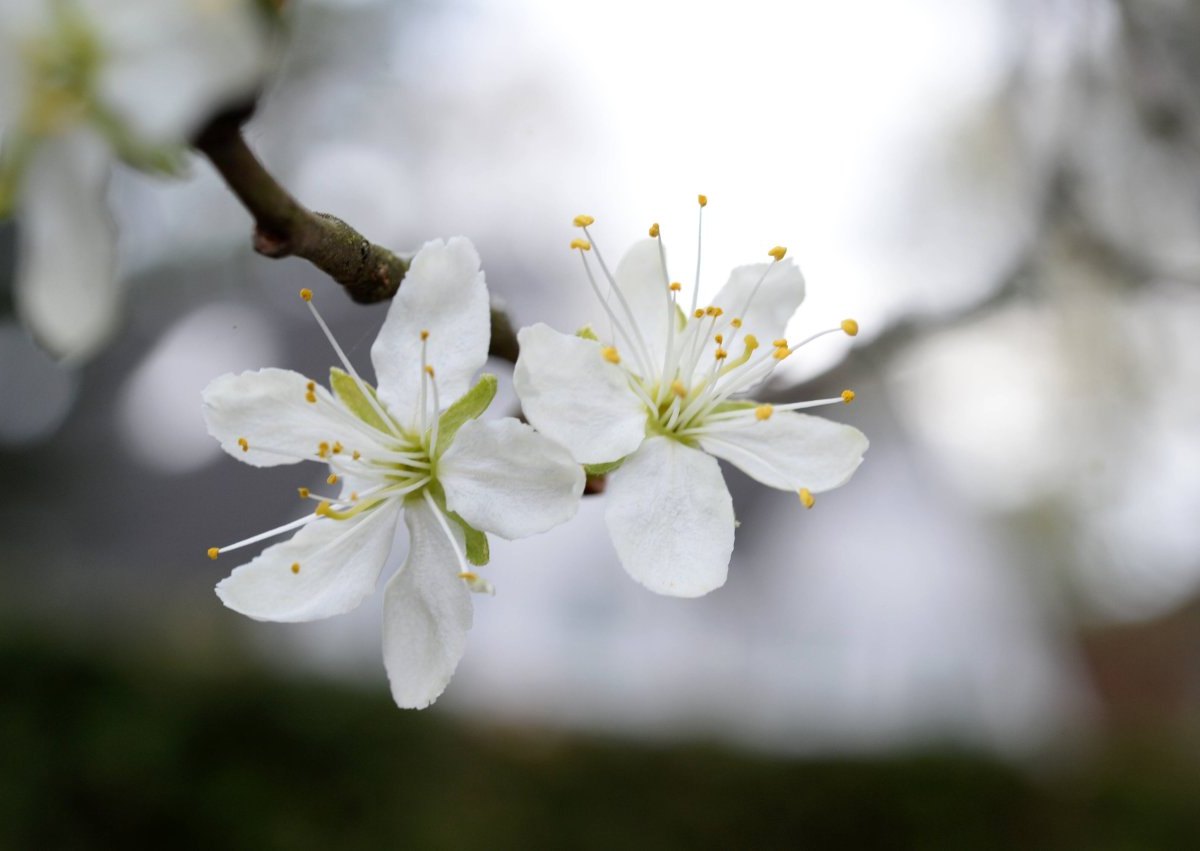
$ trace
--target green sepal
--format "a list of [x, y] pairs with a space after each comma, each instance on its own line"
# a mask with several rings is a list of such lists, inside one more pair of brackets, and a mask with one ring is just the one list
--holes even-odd
[[585, 339], [598, 342], [599, 338], [593, 329], [590, 324], [582, 327], [576, 332], [576, 336]]
[[623, 463], [626, 458], [622, 458], [615, 461], [595, 464], [588, 464], [582, 465], [587, 476], [592, 477], [605, 475], [618, 469]]
[[724, 412], [745, 410], [756, 408], [761, 403], [747, 400], [739, 400], [737, 401], [730, 401], [724, 402], [716, 406], [711, 413], [715, 414]]
[[[330, 386], [337, 398], [356, 416], [379, 431], [388, 432], [388, 427], [368, 400], [358, 382], [351, 375], [336, 367], [330, 369]], [[362, 385], [376, 398], [375, 389], [364, 381]]]
[[486, 534], [472, 527], [460, 516], [446, 507], [446, 502], [443, 488], [439, 482], [433, 482], [429, 487], [429, 491], [440, 510], [464, 532], [465, 554], [467, 561], [474, 566], [485, 566], [490, 561], [490, 548]]
[[469, 420], [477, 418], [486, 411], [497, 391], [497, 377], [486, 373], [481, 375], [475, 385], [465, 394], [451, 405], [439, 418], [438, 431], [438, 442], [436, 456], [440, 457], [453, 440], [459, 428]]

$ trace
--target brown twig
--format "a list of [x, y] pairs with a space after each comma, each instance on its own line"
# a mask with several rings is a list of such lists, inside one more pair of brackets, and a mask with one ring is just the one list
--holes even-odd
[[[303, 258], [326, 273], [345, 289], [353, 300], [360, 303], [373, 303], [392, 298], [400, 287], [408, 268], [408, 261], [393, 252], [368, 240], [348, 224], [335, 216], [310, 210], [294, 198], [270, 173], [247, 145], [241, 129], [250, 111], [241, 109], [218, 116], [195, 138], [194, 146], [209, 159], [238, 199], [255, 220], [253, 247], [259, 254], [274, 259], [292, 256]], [[493, 307], [490, 355], [515, 362], [518, 353], [516, 335], [506, 314]]]

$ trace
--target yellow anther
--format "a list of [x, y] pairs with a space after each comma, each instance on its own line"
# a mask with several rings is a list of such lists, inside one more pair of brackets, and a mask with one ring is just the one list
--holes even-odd
[[327, 500], [323, 500], [318, 505], [314, 511], [315, 514], [319, 516], [325, 516], [331, 511], [331, 503]]
[[343, 445], [339, 442], [335, 442], [331, 448], [331, 451], [335, 454], [340, 454], [344, 449]]
[[309, 380], [306, 385], [306, 391], [312, 393], [310, 392], [315, 392], [316, 382]]
[[670, 387], [671, 391], [678, 397], [682, 398], [686, 397], [688, 390], [681, 380], [676, 379], [672, 381]]
[[583, 214], [579, 214], [573, 220], [573, 225], [581, 228], [589, 226], [595, 222], [594, 217]]
[[747, 350], [752, 351], [758, 348], [760, 344], [756, 336], [752, 334], [747, 334], [744, 340], [744, 344]]
[[767, 252], [772, 257], [777, 261], [781, 261], [786, 254], [787, 250], [784, 246], [776, 246]]
[[858, 334], [859, 328], [857, 321], [853, 319], [847, 319], [842, 321], [841, 328], [848, 336], [855, 336]]
[[357, 501], [359, 497], [358, 498], [358, 494], [356, 491], [352, 491], [350, 495], [350, 496], [351, 501]]
[[311, 302], [313, 295], [312, 289], [304, 288], [300, 290], [300, 295], [303, 300], [307, 302]]
[[327, 442], [322, 441], [318, 446], [317, 453], [319, 458], [325, 459], [329, 455], [330, 447]]
[[708, 201], [707, 196], [703, 194], [698, 195], [698, 200], [699, 206], [703, 208], [707, 205]]
[[291, 572], [294, 574], [298, 574], [300, 571], [300, 562], [294, 562], [291, 566]]
[[755, 415], [757, 420], [764, 421], [770, 418], [773, 413], [773, 405], [764, 403], [755, 408]]
[[620, 364], [620, 356], [616, 348], [611, 346], [601, 348], [601, 353], [604, 359], [610, 363], [615, 364]]
[[432, 378], [436, 377], [435, 376], [435, 371], [433, 365], [426, 365], [424, 368], [425, 373]]
[[723, 315], [723, 309], [719, 307], [715, 306], [712, 308], [714, 317], [719, 317]]
[[736, 317], [731, 319], [730, 323], [733, 328], [738, 329], [742, 328], [742, 320]]
[[724, 341], [724, 337], [721, 333], [714, 336], [714, 341], [718, 344], [722, 344]]
[[336, 484], [339, 479], [338, 474], [331, 473], [326, 480], [328, 484], [332, 485]]
[[306, 393], [305, 399], [309, 403], [317, 403], [317, 398], [314, 392], [310, 391]]
[[310, 490], [305, 487], [298, 487], [298, 494], [301, 499], [307, 499], [310, 495]]
[[649, 229], [649, 236], [652, 238], [657, 238], [660, 233], [660, 228], [657, 222], [651, 225]]
[[236, 441], [243, 452], [248, 452], [249, 446], [247, 439], [243, 437], [239, 437]]
[[430, 333], [428, 330], [420, 330], [420, 340], [424, 341], [428, 340]]
[[719, 361], [726, 358], [728, 353], [725, 349], [721, 348], [717, 348], [714, 354], [715, 359]]
[[815, 503], [815, 498], [809, 489], [805, 488], [801, 488], [798, 492], [798, 495], [801, 502], [806, 509], [811, 509]]
[[457, 574], [457, 578], [465, 581], [471, 583], [478, 581], [479, 577], [476, 573], [467, 571]]
[[773, 357], [777, 360], [782, 360], [787, 358], [792, 352], [792, 350], [786, 347], [778, 347], [773, 353]]
[[673, 282], [669, 284], [669, 289], [673, 292], [679, 292], [682, 288], [681, 282]]
[[576, 238], [571, 241], [570, 246], [571, 249], [578, 249], [582, 251], [589, 251], [591, 248], [591, 244], [586, 239]]
[[216, 547], [211, 547], [207, 549], [207, 554], [210, 559], [215, 560], [218, 558], [220, 550]]
[[352, 459], [358, 461], [361, 457], [361, 453], [357, 450], [352, 451]]
[[782, 347], [788, 347], [788, 341], [784, 338], [780, 338], [773, 341], [772, 345], [777, 348]]
[[698, 319], [704, 317], [705, 313], [704, 309], [697, 308], [694, 312], [694, 317]]
[[853, 390], [846, 389], [841, 394], [841, 398], [845, 404], [849, 404], [855, 400], [856, 396]]

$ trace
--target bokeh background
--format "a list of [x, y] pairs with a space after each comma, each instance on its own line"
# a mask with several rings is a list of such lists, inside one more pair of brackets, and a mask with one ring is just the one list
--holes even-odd
[[[873, 445], [855, 479], [810, 510], [727, 469], [741, 525], [727, 587], [696, 602], [653, 597], [622, 573], [602, 526], [603, 497], [588, 497], [575, 522], [532, 540], [493, 543], [494, 598], [479, 598], [467, 655], [444, 698], [422, 714], [394, 709], [380, 660], [378, 598], [346, 617], [309, 625], [258, 624], [223, 609], [210, 589], [237, 561], [209, 562], [203, 551], [289, 520], [319, 469], [253, 470], [221, 455], [199, 418], [199, 390], [221, 372], [274, 365], [322, 376], [333, 357], [295, 292], [307, 285], [351, 358], [362, 368], [387, 306], [358, 307], [301, 260], [267, 261], [249, 250], [250, 222], [202, 159], [181, 182], [120, 171], [111, 188], [129, 297], [121, 336], [87, 366], [65, 371], [36, 350], [11, 314], [14, 225], [0, 225], [0, 846], [81, 847], [131, 843], [248, 847], [689, 847], [1195, 848], [1200, 837], [1200, 8], [1187, 0], [940, 0], [706, 4], [650, 2], [296, 0], [284, 63], [247, 131], [252, 145], [296, 196], [398, 251], [461, 232], [479, 246], [491, 289], [518, 322], [578, 327], [596, 313], [568, 246], [572, 216], [586, 211], [610, 256], [659, 220], [677, 279], [695, 273], [696, 193], [706, 192], [701, 287], [715, 293], [730, 269], [784, 243], [806, 272], [809, 296], [789, 332], [796, 337], [854, 315], [864, 330], [855, 340], [823, 338], [789, 360], [770, 397], [790, 401], [856, 389], [855, 405], [826, 412], [867, 432]], [[494, 364], [505, 388], [494, 410], [515, 410], [505, 363]]]

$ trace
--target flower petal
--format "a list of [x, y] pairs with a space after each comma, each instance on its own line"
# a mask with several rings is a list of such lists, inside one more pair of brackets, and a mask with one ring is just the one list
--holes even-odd
[[606, 523], [622, 564], [633, 578], [655, 593], [684, 597], [698, 597], [724, 585], [733, 546], [735, 524], [731, 499], [716, 460], [671, 438], [652, 437], [616, 471], [611, 474], [607, 491]]
[[106, 53], [96, 81], [102, 101], [120, 114], [145, 143], [181, 142], [223, 104], [250, 94], [268, 66], [265, 31], [251, 2], [206, 3], [153, 0], [83, 0], [80, 4]]
[[318, 519], [301, 528], [290, 540], [269, 547], [250, 562], [237, 568], [216, 587], [216, 593], [227, 607], [258, 620], [285, 622], [310, 621], [352, 611], [373, 591], [391, 548], [399, 510], [398, 501], [393, 500], [350, 520]]
[[434, 368], [441, 405], [444, 409], [468, 391], [472, 377], [486, 362], [490, 336], [490, 311], [485, 280], [475, 248], [467, 238], [455, 237], [444, 243], [440, 239], [427, 242], [414, 257], [370, 353], [378, 381], [379, 394], [393, 415], [403, 424], [412, 426], [420, 396], [422, 331], [428, 331], [427, 362]]
[[[657, 239], [641, 239], [628, 250], [619, 263], [614, 276], [634, 315], [653, 358], [652, 366], [661, 370], [665, 356], [669, 297], [669, 290]], [[620, 311], [620, 306], [614, 299], [612, 307], [616, 311]], [[623, 313], [618, 312], [618, 316], [624, 319]]]
[[579, 463], [599, 463], [617, 460], [632, 452], [644, 439], [647, 414], [641, 401], [629, 386], [629, 377], [622, 368], [605, 360], [598, 343], [578, 337], [562, 334], [541, 323], [521, 330], [518, 334], [520, 353], [514, 370], [514, 386], [527, 419], [542, 433], [565, 446]]
[[41, 344], [59, 358], [78, 361], [89, 356], [111, 335], [118, 321], [119, 289], [116, 274], [116, 233], [105, 200], [112, 155], [103, 140], [87, 131], [42, 141], [27, 166], [18, 208], [19, 232], [19, 267], [16, 291], [18, 307], [23, 318]]
[[[209, 434], [218, 440], [225, 451], [240, 461], [259, 467], [293, 463], [314, 457], [318, 443], [340, 441], [350, 448], [364, 449], [371, 444], [366, 427], [355, 428], [350, 413], [338, 418], [339, 403], [321, 385], [314, 386], [315, 404], [307, 401], [309, 379], [293, 371], [269, 368], [258, 371], [223, 375], [213, 380], [203, 391], [203, 411]], [[246, 440], [246, 449], [242, 448], [241, 440]]]
[[532, 427], [512, 418], [484, 422], [473, 420], [463, 423], [454, 442], [439, 462], [438, 477], [445, 491], [447, 506], [474, 527], [511, 540], [543, 532], [575, 516], [585, 482], [584, 472], [564, 447], [537, 433]]
[[[465, 650], [466, 638], [473, 616], [470, 592], [465, 582], [458, 577], [459, 565], [451, 544], [429, 505], [424, 500], [414, 499], [406, 504], [405, 515], [410, 535], [409, 552], [405, 564], [388, 583], [384, 601], [383, 654], [394, 700], [402, 708], [423, 708], [433, 702], [444, 690]], [[462, 546], [462, 532], [451, 522], [448, 526]]]
[[767, 420], [748, 420], [746, 426], [717, 431], [701, 437], [699, 443], [704, 450], [731, 463], [763, 484], [786, 490], [806, 488], [815, 493], [835, 488], [846, 482], [861, 462], [869, 441], [858, 429], [818, 417], [787, 411], [775, 413]]
[[737, 267], [732, 271], [728, 281], [717, 294], [713, 303], [721, 307], [730, 318], [737, 317], [742, 319], [744, 333], [756, 335], [763, 345], [786, 335], [786, 326], [804, 298], [806, 286], [801, 271], [791, 257], [779, 262], [755, 264]]

